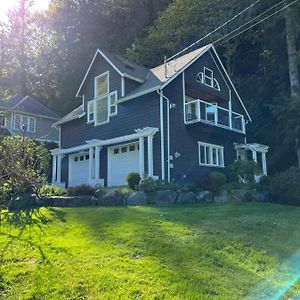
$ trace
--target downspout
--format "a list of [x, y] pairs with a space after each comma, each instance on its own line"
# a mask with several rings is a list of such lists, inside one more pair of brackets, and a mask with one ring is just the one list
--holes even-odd
[[161, 137], [161, 150], [162, 170], [162, 180], [166, 179], [165, 178], [165, 160], [164, 149], [165, 151], [164, 144], [164, 126], [163, 121], [164, 123], [163, 112], [163, 101], [165, 98], [167, 105], [167, 179], [169, 183], [171, 181], [170, 174], [170, 111], [169, 113], [170, 107], [170, 99], [163, 95], [163, 91], [161, 90], [157, 90], [157, 92], [160, 96], [160, 107]]

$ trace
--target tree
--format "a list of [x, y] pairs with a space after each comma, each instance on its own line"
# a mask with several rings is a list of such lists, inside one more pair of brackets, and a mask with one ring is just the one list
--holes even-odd
[[[32, 191], [38, 195], [40, 185], [45, 183], [49, 172], [50, 160], [50, 156], [49, 152], [43, 144], [37, 143], [30, 139], [26, 139], [21, 137], [6, 137], [0, 144], [0, 187], [1, 191], [6, 190], [10, 187], [9, 192], [13, 200], [15, 197], [27, 191]], [[6, 202], [10, 201], [12, 199], [6, 199]]]

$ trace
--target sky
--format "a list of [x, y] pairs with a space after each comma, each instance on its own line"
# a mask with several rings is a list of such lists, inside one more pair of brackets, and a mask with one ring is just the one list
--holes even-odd
[[[18, 2], [18, 0], [0, 0], [0, 21], [6, 21], [6, 14], [8, 10], [17, 6]], [[34, 9], [39, 10], [43, 10], [47, 9], [50, 0], [35, 0], [35, 2]]]

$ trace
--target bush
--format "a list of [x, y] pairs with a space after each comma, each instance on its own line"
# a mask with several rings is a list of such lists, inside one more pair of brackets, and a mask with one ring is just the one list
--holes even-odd
[[219, 193], [226, 182], [227, 180], [226, 175], [222, 173], [217, 171], [212, 171], [214, 172], [211, 172], [206, 176], [202, 178], [200, 182], [200, 186], [204, 189], [208, 190], [214, 193]]
[[66, 194], [67, 192], [65, 188], [54, 186], [49, 185], [45, 185], [41, 187], [39, 191], [39, 196], [42, 197], [62, 196]]
[[78, 186], [72, 187], [71, 186], [68, 190], [68, 195], [73, 196], [83, 196], [81, 195], [90, 196], [95, 196], [96, 192], [96, 188], [93, 187], [89, 185], [88, 185], [83, 184]]
[[233, 172], [239, 178], [241, 182], [246, 184], [250, 184], [255, 182], [255, 175], [260, 175], [261, 171], [259, 166], [255, 161], [251, 160], [237, 160], [235, 163], [230, 166], [229, 165], [229, 170]]
[[11, 183], [12, 182], [7, 181], [3, 183], [2, 184], [0, 187], [0, 210], [7, 207], [7, 205], [11, 199], [14, 193], [13, 187]]
[[141, 174], [132, 172], [127, 175], [126, 180], [130, 189], [135, 190], [139, 184], [141, 180], [141, 179], [140, 175]]
[[270, 177], [266, 176], [262, 176], [260, 179], [259, 184], [265, 186], [269, 186], [271, 184], [271, 180]]
[[141, 181], [137, 189], [145, 192], [148, 193], [154, 192], [160, 190], [174, 190], [179, 189], [179, 186], [177, 184], [171, 183], [170, 183], [166, 180], [156, 180], [148, 176], [145, 176]]
[[293, 167], [281, 173], [280, 173], [271, 179], [270, 190], [276, 201], [276, 202], [285, 204], [300, 205], [300, 167]]

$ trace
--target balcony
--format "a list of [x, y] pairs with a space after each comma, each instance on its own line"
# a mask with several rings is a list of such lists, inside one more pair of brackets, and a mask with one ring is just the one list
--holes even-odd
[[200, 122], [227, 129], [243, 133], [245, 133], [245, 123], [244, 116], [240, 114], [221, 107], [216, 104], [206, 102], [202, 100], [195, 100], [185, 104], [185, 124], [191, 124]]

